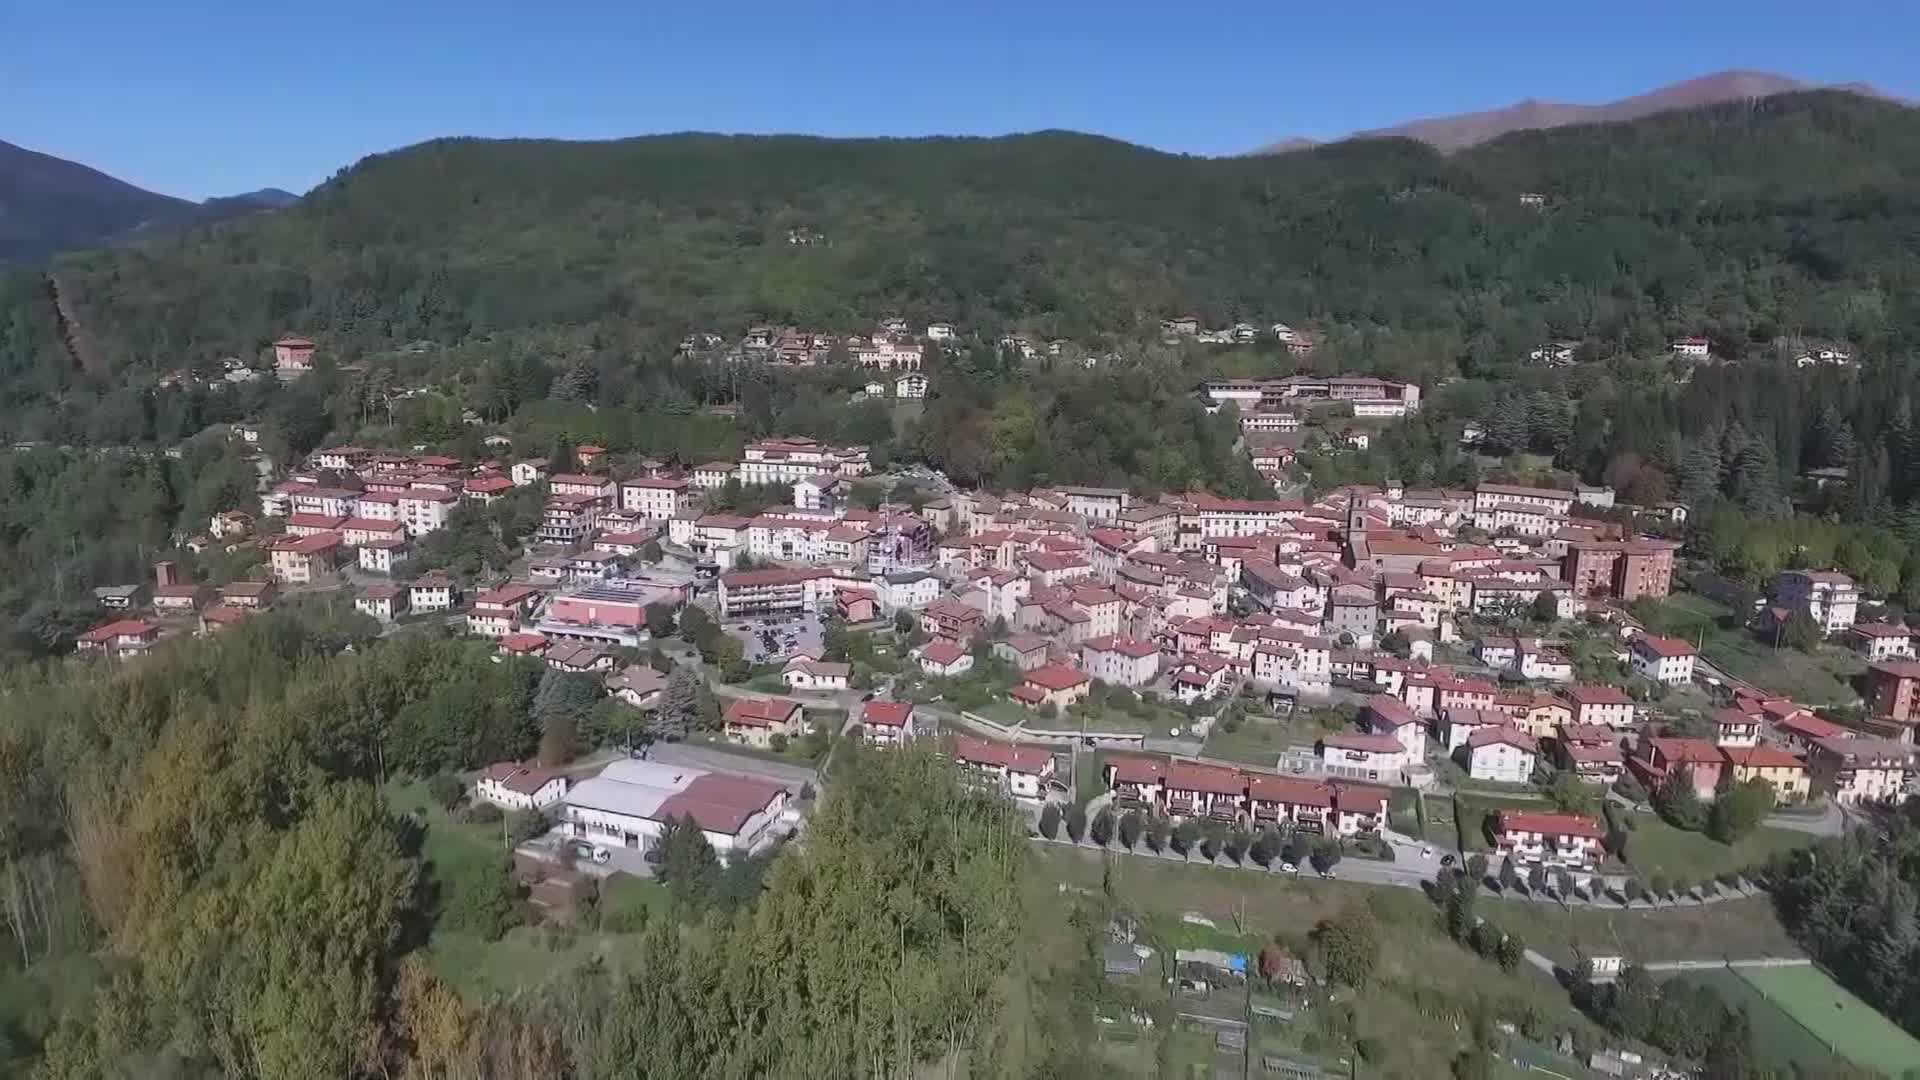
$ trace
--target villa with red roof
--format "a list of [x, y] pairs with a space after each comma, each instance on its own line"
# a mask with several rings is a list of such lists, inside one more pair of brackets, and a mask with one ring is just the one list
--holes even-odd
[[1562, 688], [1556, 693], [1568, 704], [1572, 714], [1571, 723], [1582, 726], [1602, 725], [1618, 730], [1632, 726], [1635, 719], [1635, 707], [1631, 698], [1620, 688], [1604, 685], [1575, 685]]
[[487, 766], [476, 783], [476, 793], [478, 797], [508, 810], [539, 810], [559, 802], [566, 794], [570, 782], [565, 775], [556, 771], [521, 762], [503, 762]]
[[1711, 801], [1720, 787], [1727, 760], [1719, 747], [1709, 740], [1692, 738], [1642, 738], [1629, 764], [1649, 791], [1659, 790], [1675, 773], [1685, 776], [1699, 797]]
[[159, 627], [153, 623], [137, 619], [129, 620], [123, 619], [104, 624], [78, 636], [75, 641], [76, 652], [95, 653], [121, 658], [142, 654], [159, 640]]
[[1563, 868], [1579, 873], [1592, 873], [1604, 856], [1603, 846], [1604, 830], [1595, 819], [1581, 815], [1558, 813], [1542, 813], [1507, 810], [1498, 812], [1494, 819], [1493, 834], [1500, 850], [1520, 864]]
[[800, 702], [782, 698], [737, 698], [727, 709], [723, 719], [723, 732], [729, 741], [762, 749], [770, 749], [775, 735], [791, 740], [803, 732], [803, 710]]
[[1692, 680], [1696, 651], [1693, 645], [1683, 640], [1643, 633], [1635, 636], [1629, 644], [1630, 665], [1635, 673], [1652, 681], [1671, 686], [1688, 684]]
[[1008, 692], [1011, 699], [1030, 708], [1037, 709], [1051, 702], [1057, 710], [1063, 710], [1084, 698], [1091, 690], [1091, 680], [1088, 675], [1073, 668], [1057, 664], [1046, 664], [1024, 673], [1021, 682]]
[[860, 719], [863, 741], [868, 747], [888, 748], [901, 746], [916, 735], [912, 702], [867, 701], [863, 706]]
[[923, 647], [919, 657], [920, 668], [927, 674], [942, 677], [954, 677], [965, 673], [973, 667], [973, 656], [967, 649], [948, 641], [935, 641]]
[[1042, 747], [995, 742], [966, 735], [956, 735], [952, 754], [964, 773], [1020, 799], [1038, 800], [1043, 797], [1047, 781], [1055, 775], [1056, 766], [1052, 751]]

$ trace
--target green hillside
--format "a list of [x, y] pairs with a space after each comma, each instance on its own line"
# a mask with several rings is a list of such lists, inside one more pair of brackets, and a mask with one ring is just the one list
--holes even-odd
[[[1738, 341], [1798, 330], [1876, 343], [1906, 336], [1918, 320], [1920, 199], [1903, 180], [1920, 168], [1920, 114], [1885, 103], [1821, 92], [1611, 125], [1515, 135], [1449, 158], [1408, 140], [1365, 140], [1289, 155], [1210, 160], [1169, 155], [1101, 138], [1055, 132], [995, 139], [846, 140], [680, 135], [595, 143], [448, 139], [370, 158], [345, 170], [297, 208], [123, 250], [72, 256], [58, 265], [81, 313], [117, 366], [141, 370], [249, 348], [292, 326], [350, 352], [382, 343], [587, 324], [635, 345], [666, 342], [693, 328], [734, 334], [753, 317], [854, 329], [887, 312], [1080, 337], [1130, 333], [1174, 311], [1433, 335], [1421, 347], [1489, 362], [1548, 332], [1655, 345], [1677, 331], [1710, 330]], [[824, 243], [789, 245], [792, 228], [817, 230]], [[1544, 212], [1519, 205], [1521, 191], [1548, 195]]]

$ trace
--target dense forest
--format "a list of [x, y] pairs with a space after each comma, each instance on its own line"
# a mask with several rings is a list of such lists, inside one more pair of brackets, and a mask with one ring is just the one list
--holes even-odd
[[[637, 927], [636, 962], [616, 969], [592, 963], [537, 992], [504, 1001], [458, 996], [421, 956], [437, 927], [479, 919], [508, 883], [503, 869], [458, 876], [422, 856], [431, 826], [386, 796], [400, 780], [533, 753], [539, 663], [496, 663], [486, 644], [412, 634], [360, 649], [295, 617], [273, 613], [211, 642], [184, 643], [125, 669], [17, 669], [0, 712], [0, 943], [0, 1073], [56, 1078], [230, 1075], [272, 1077], [899, 1076], [909, 1064], [959, 1059], [971, 1075], [1075, 1074], [1070, 1031], [1005, 1012], [1030, 977], [1011, 952], [1023, 913], [1015, 876], [1029, 854], [1012, 805], [963, 788], [931, 753], [907, 752], [850, 760], [813, 820], [805, 847], [783, 854], [743, 896], [685, 907]], [[687, 859], [669, 852], [664, 869], [678, 902], [718, 870], [695, 829]]]

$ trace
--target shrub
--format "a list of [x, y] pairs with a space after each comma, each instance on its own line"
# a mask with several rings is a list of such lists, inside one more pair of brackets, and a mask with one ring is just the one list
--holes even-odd
[[437, 805], [446, 810], [452, 811], [466, 797], [466, 785], [455, 775], [443, 772], [434, 775], [427, 782], [427, 789], [430, 799]]
[[1144, 827], [1141, 815], [1136, 811], [1129, 811], [1120, 817], [1118, 825], [1118, 835], [1122, 846], [1130, 850], [1134, 848], [1142, 836]]
[[454, 821], [465, 824], [490, 825], [499, 823], [505, 816], [504, 811], [493, 803], [481, 801], [462, 807], [454, 813]]
[[552, 822], [538, 811], [520, 811], [511, 815], [508, 824], [508, 832], [510, 841], [513, 846], [521, 845], [549, 831], [552, 827]]
[[1038, 827], [1041, 835], [1048, 839], [1053, 839], [1058, 835], [1061, 818], [1060, 812], [1057, 806], [1049, 801], [1043, 809], [1039, 818]]
[[1164, 851], [1168, 847], [1170, 833], [1168, 823], [1164, 818], [1154, 817], [1147, 822], [1146, 839], [1149, 848], [1156, 853]]
[[1175, 851], [1183, 855], [1187, 854], [1199, 837], [1199, 830], [1197, 825], [1190, 820], [1184, 820], [1172, 831], [1172, 846]]
[[1086, 836], [1088, 827], [1088, 820], [1084, 807], [1076, 806], [1070, 812], [1066, 820], [1067, 834], [1074, 842], [1078, 843]]
[[785, 752], [788, 746], [788, 739], [786, 735], [782, 733], [775, 733], [769, 739], [769, 748], [776, 753], [781, 753]]
[[1089, 827], [1089, 835], [1095, 843], [1103, 847], [1108, 845], [1114, 836], [1116, 819], [1111, 809], [1103, 808], [1098, 815], [1094, 818]]

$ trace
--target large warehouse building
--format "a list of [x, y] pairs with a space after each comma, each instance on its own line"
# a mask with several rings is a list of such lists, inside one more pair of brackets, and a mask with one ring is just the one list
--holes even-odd
[[724, 857], [735, 851], [750, 852], [772, 840], [772, 827], [786, 807], [788, 792], [770, 780], [638, 760], [619, 760], [610, 764], [597, 776], [575, 785], [564, 800], [568, 834], [607, 847], [646, 849], [672, 819], [692, 817], [715, 850]]

